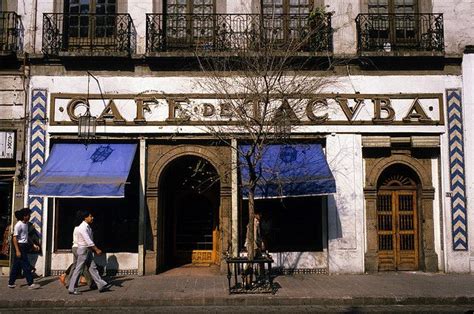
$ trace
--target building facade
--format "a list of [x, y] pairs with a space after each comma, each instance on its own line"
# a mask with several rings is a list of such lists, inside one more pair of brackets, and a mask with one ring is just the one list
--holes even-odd
[[0, 74], [0, 202], [0, 241], [2, 249], [0, 253], [0, 274], [8, 269], [10, 252], [7, 245], [9, 228], [12, 222], [12, 211], [23, 207], [24, 193], [24, 185], [26, 177], [26, 155], [24, 149], [25, 145], [26, 123], [27, 114], [25, 110], [27, 103], [29, 67], [23, 64], [17, 57], [22, 54], [22, 41], [23, 29], [20, 17], [17, 13], [17, 5], [1, 2], [0, 25], [0, 63], [1, 67]]
[[[78, 209], [91, 207], [96, 217], [96, 242], [107, 252], [100, 263], [110, 272], [150, 274], [189, 263], [225, 264], [225, 257], [239, 254], [244, 246], [247, 204], [241, 193], [238, 149], [251, 135], [234, 131], [239, 122], [227, 115], [225, 100], [230, 94], [207, 88], [212, 75], [202, 70], [199, 60], [237, 60], [262, 48], [272, 35], [273, 53], [295, 57], [293, 77], [324, 77], [327, 83], [311, 93], [299, 94], [288, 90], [285, 101], [275, 96], [274, 103], [282, 108], [297, 101], [298, 105], [290, 108], [292, 129], [276, 156], [282, 160], [306, 146], [321, 149], [336, 186], [335, 192], [311, 192], [295, 196], [257, 199], [256, 206], [263, 214], [262, 227], [276, 266], [284, 271], [316, 273], [357, 273], [396, 270], [471, 272], [470, 218], [467, 201], [471, 192], [469, 161], [472, 148], [467, 136], [472, 102], [472, 49], [465, 48], [474, 41], [472, 30], [468, 27], [474, 4], [467, 0], [448, 3], [443, 1], [355, 0], [331, 1], [250, 0], [124, 1], [57, 1], [2, 4], [17, 14], [23, 26], [22, 52], [7, 56], [16, 63], [13, 76], [3, 62], [2, 90], [12, 98], [11, 84], [17, 80], [20, 100], [3, 100], [5, 110], [18, 109], [18, 122], [2, 115], [1, 129], [16, 133], [15, 172], [24, 161], [26, 177], [21, 183], [13, 174], [15, 190], [21, 204], [33, 209], [33, 223], [42, 240], [42, 254], [37, 257], [37, 270], [45, 274], [58, 274], [73, 260], [70, 250], [74, 216]], [[243, 72], [220, 73], [237, 86]], [[224, 139], [206, 126], [215, 124], [226, 130]], [[232, 100], [249, 96], [237, 88]], [[88, 123], [95, 127], [95, 135], [89, 139]]]

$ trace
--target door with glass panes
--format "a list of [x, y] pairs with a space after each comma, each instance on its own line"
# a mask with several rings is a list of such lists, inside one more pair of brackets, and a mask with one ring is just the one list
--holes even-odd
[[215, 0], [167, 0], [165, 3], [165, 14], [164, 19], [165, 23], [166, 44], [169, 49], [192, 48], [196, 47], [213, 49], [214, 33], [216, 29], [215, 4]]
[[377, 221], [379, 270], [418, 270], [418, 222], [416, 189], [399, 189], [393, 188], [380, 188], [377, 197]]
[[390, 50], [398, 50], [406, 46], [410, 46], [419, 41], [419, 31], [419, 22], [417, 18], [418, 8], [417, 0], [368, 0], [368, 13], [373, 14], [370, 16], [371, 30], [371, 38], [376, 38], [381, 49]]
[[309, 16], [315, 5], [314, 0], [262, 0], [261, 4], [265, 41], [278, 45], [291, 44], [292, 41], [301, 39], [308, 32], [309, 22]]
[[64, 7], [64, 33], [65, 35], [64, 42], [68, 47], [69, 50], [79, 49], [104, 50], [114, 48], [116, 44], [115, 35], [116, 35], [117, 11], [117, 0], [66, 0]]

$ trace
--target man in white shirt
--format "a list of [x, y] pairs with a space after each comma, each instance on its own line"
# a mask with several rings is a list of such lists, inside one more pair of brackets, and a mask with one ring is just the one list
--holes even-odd
[[101, 278], [97, 270], [97, 266], [93, 258], [92, 251], [97, 255], [101, 255], [102, 251], [97, 247], [93, 241], [93, 237], [92, 230], [90, 226], [94, 219], [92, 215], [89, 211], [82, 211], [78, 213], [83, 220], [81, 224], [74, 229], [73, 237], [74, 245], [77, 245], [77, 258], [76, 265], [70, 280], [68, 289], [70, 294], [77, 295], [81, 294], [76, 288], [77, 283], [84, 266], [87, 266], [92, 278], [96, 284], [100, 293], [105, 291], [111, 286]]
[[[37, 289], [41, 286], [33, 283], [32, 270], [28, 258], [28, 252], [30, 251], [31, 247], [28, 240], [28, 224], [31, 212], [29, 208], [24, 208], [14, 213], [18, 220], [14, 227], [13, 238], [12, 240], [15, 251], [15, 255], [11, 269], [8, 286], [10, 288], [16, 288], [15, 282], [21, 267], [28, 284], [28, 289]], [[39, 249], [34, 243], [33, 245], [35, 250]]]

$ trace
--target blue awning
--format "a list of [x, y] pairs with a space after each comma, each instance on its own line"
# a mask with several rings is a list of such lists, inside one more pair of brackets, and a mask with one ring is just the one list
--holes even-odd
[[91, 144], [87, 145], [81, 144], [54, 144], [42, 171], [32, 180], [29, 191], [31, 196], [72, 197], [124, 197], [124, 188], [134, 157], [137, 145], [135, 144]]
[[[336, 192], [336, 187], [334, 178], [330, 170], [323, 151], [320, 144], [296, 144], [292, 145], [267, 145], [264, 149], [261, 160], [257, 164], [256, 170], [259, 177], [255, 193], [255, 199], [285, 197], [308, 196], [323, 195]], [[240, 166], [242, 186], [242, 193], [244, 198], [248, 198], [249, 169], [246, 165], [245, 159], [242, 154], [240, 157]], [[240, 145], [240, 152], [246, 153], [250, 148], [250, 145]]]

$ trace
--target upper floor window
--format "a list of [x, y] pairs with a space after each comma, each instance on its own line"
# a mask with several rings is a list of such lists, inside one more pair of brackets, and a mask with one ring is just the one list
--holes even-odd
[[417, 0], [368, 0], [368, 13], [383, 14], [393, 13], [398, 14], [413, 14], [417, 12]]
[[[65, 25], [68, 30], [69, 37], [108, 37], [113, 35], [115, 26], [116, 0], [66, 0], [64, 7], [65, 12], [68, 16]], [[94, 13], [93, 17], [89, 16]]]
[[166, 3], [166, 13], [173, 14], [184, 14], [188, 13], [197, 14], [213, 14], [215, 10], [215, 0], [168, 0]]
[[262, 13], [265, 14], [308, 14], [313, 8], [314, 4], [314, 0], [262, 0]]

